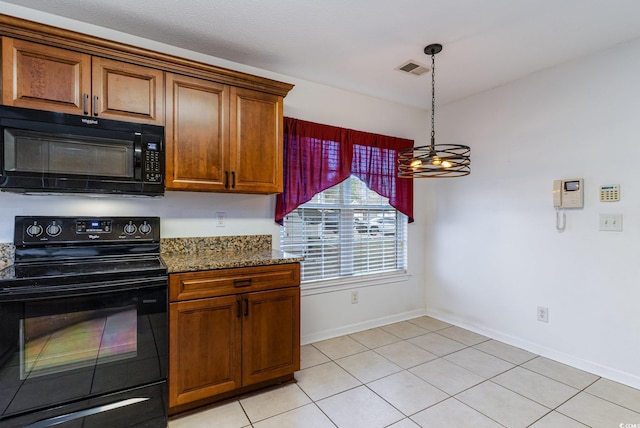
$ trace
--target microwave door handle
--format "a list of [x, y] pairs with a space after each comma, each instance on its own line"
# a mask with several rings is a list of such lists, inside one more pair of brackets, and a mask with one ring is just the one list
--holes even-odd
[[138, 181], [142, 179], [143, 174], [142, 167], [143, 169], [142, 160], [143, 156], [142, 149], [142, 138], [141, 133], [137, 132], [134, 135], [133, 144], [134, 142], [134, 179]]
[[85, 94], [87, 93], [83, 94], [83, 114], [88, 115], [88, 110], [89, 94]]

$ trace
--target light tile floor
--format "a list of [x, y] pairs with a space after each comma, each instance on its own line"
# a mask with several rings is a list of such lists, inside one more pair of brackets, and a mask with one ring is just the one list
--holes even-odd
[[169, 428], [360, 428], [472, 427], [593, 428], [640, 427], [640, 391], [491, 339], [429, 317], [422, 317], [303, 346], [301, 350], [301, 370], [295, 374], [297, 382], [211, 407], [194, 414], [172, 419]]

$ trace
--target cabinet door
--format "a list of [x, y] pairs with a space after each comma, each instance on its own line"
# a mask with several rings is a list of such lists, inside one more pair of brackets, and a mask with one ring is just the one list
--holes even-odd
[[89, 94], [91, 89], [91, 57], [85, 54], [34, 43], [3, 37], [2, 42], [2, 103], [8, 105], [76, 114], [87, 114], [89, 106], [85, 102], [84, 94]]
[[291, 374], [300, 369], [300, 287], [291, 287], [277, 290], [249, 293], [242, 296], [243, 300], [243, 385], [248, 385]]
[[230, 166], [232, 178], [230, 190], [239, 192], [256, 193], [277, 193], [282, 191], [283, 159], [283, 98], [278, 96], [241, 88], [232, 88], [231, 92], [230, 145]]
[[166, 98], [167, 112], [165, 133], [166, 137], [166, 188], [176, 190], [224, 190], [229, 179], [227, 163], [228, 155], [228, 105], [229, 99], [228, 86], [205, 80], [167, 73], [166, 78]]
[[169, 369], [169, 406], [173, 407], [233, 390], [241, 386], [241, 329], [239, 301], [236, 295], [169, 304], [169, 348], [170, 352]]
[[98, 57], [92, 57], [92, 86], [91, 109], [94, 116], [112, 119], [164, 125], [164, 71]]

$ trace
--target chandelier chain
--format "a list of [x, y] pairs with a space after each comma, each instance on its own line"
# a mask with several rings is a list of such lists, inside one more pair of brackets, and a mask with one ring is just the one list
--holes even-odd
[[431, 145], [433, 146], [435, 142], [435, 54], [433, 53], [431, 54], [432, 64], [432, 83], [431, 88], [432, 92], [431, 119]]

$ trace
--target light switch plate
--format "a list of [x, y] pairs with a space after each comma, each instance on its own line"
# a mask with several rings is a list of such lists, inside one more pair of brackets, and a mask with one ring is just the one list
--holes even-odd
[[622, 214], [600, 214], [600, 231], [617, 231], [622, 232]]

